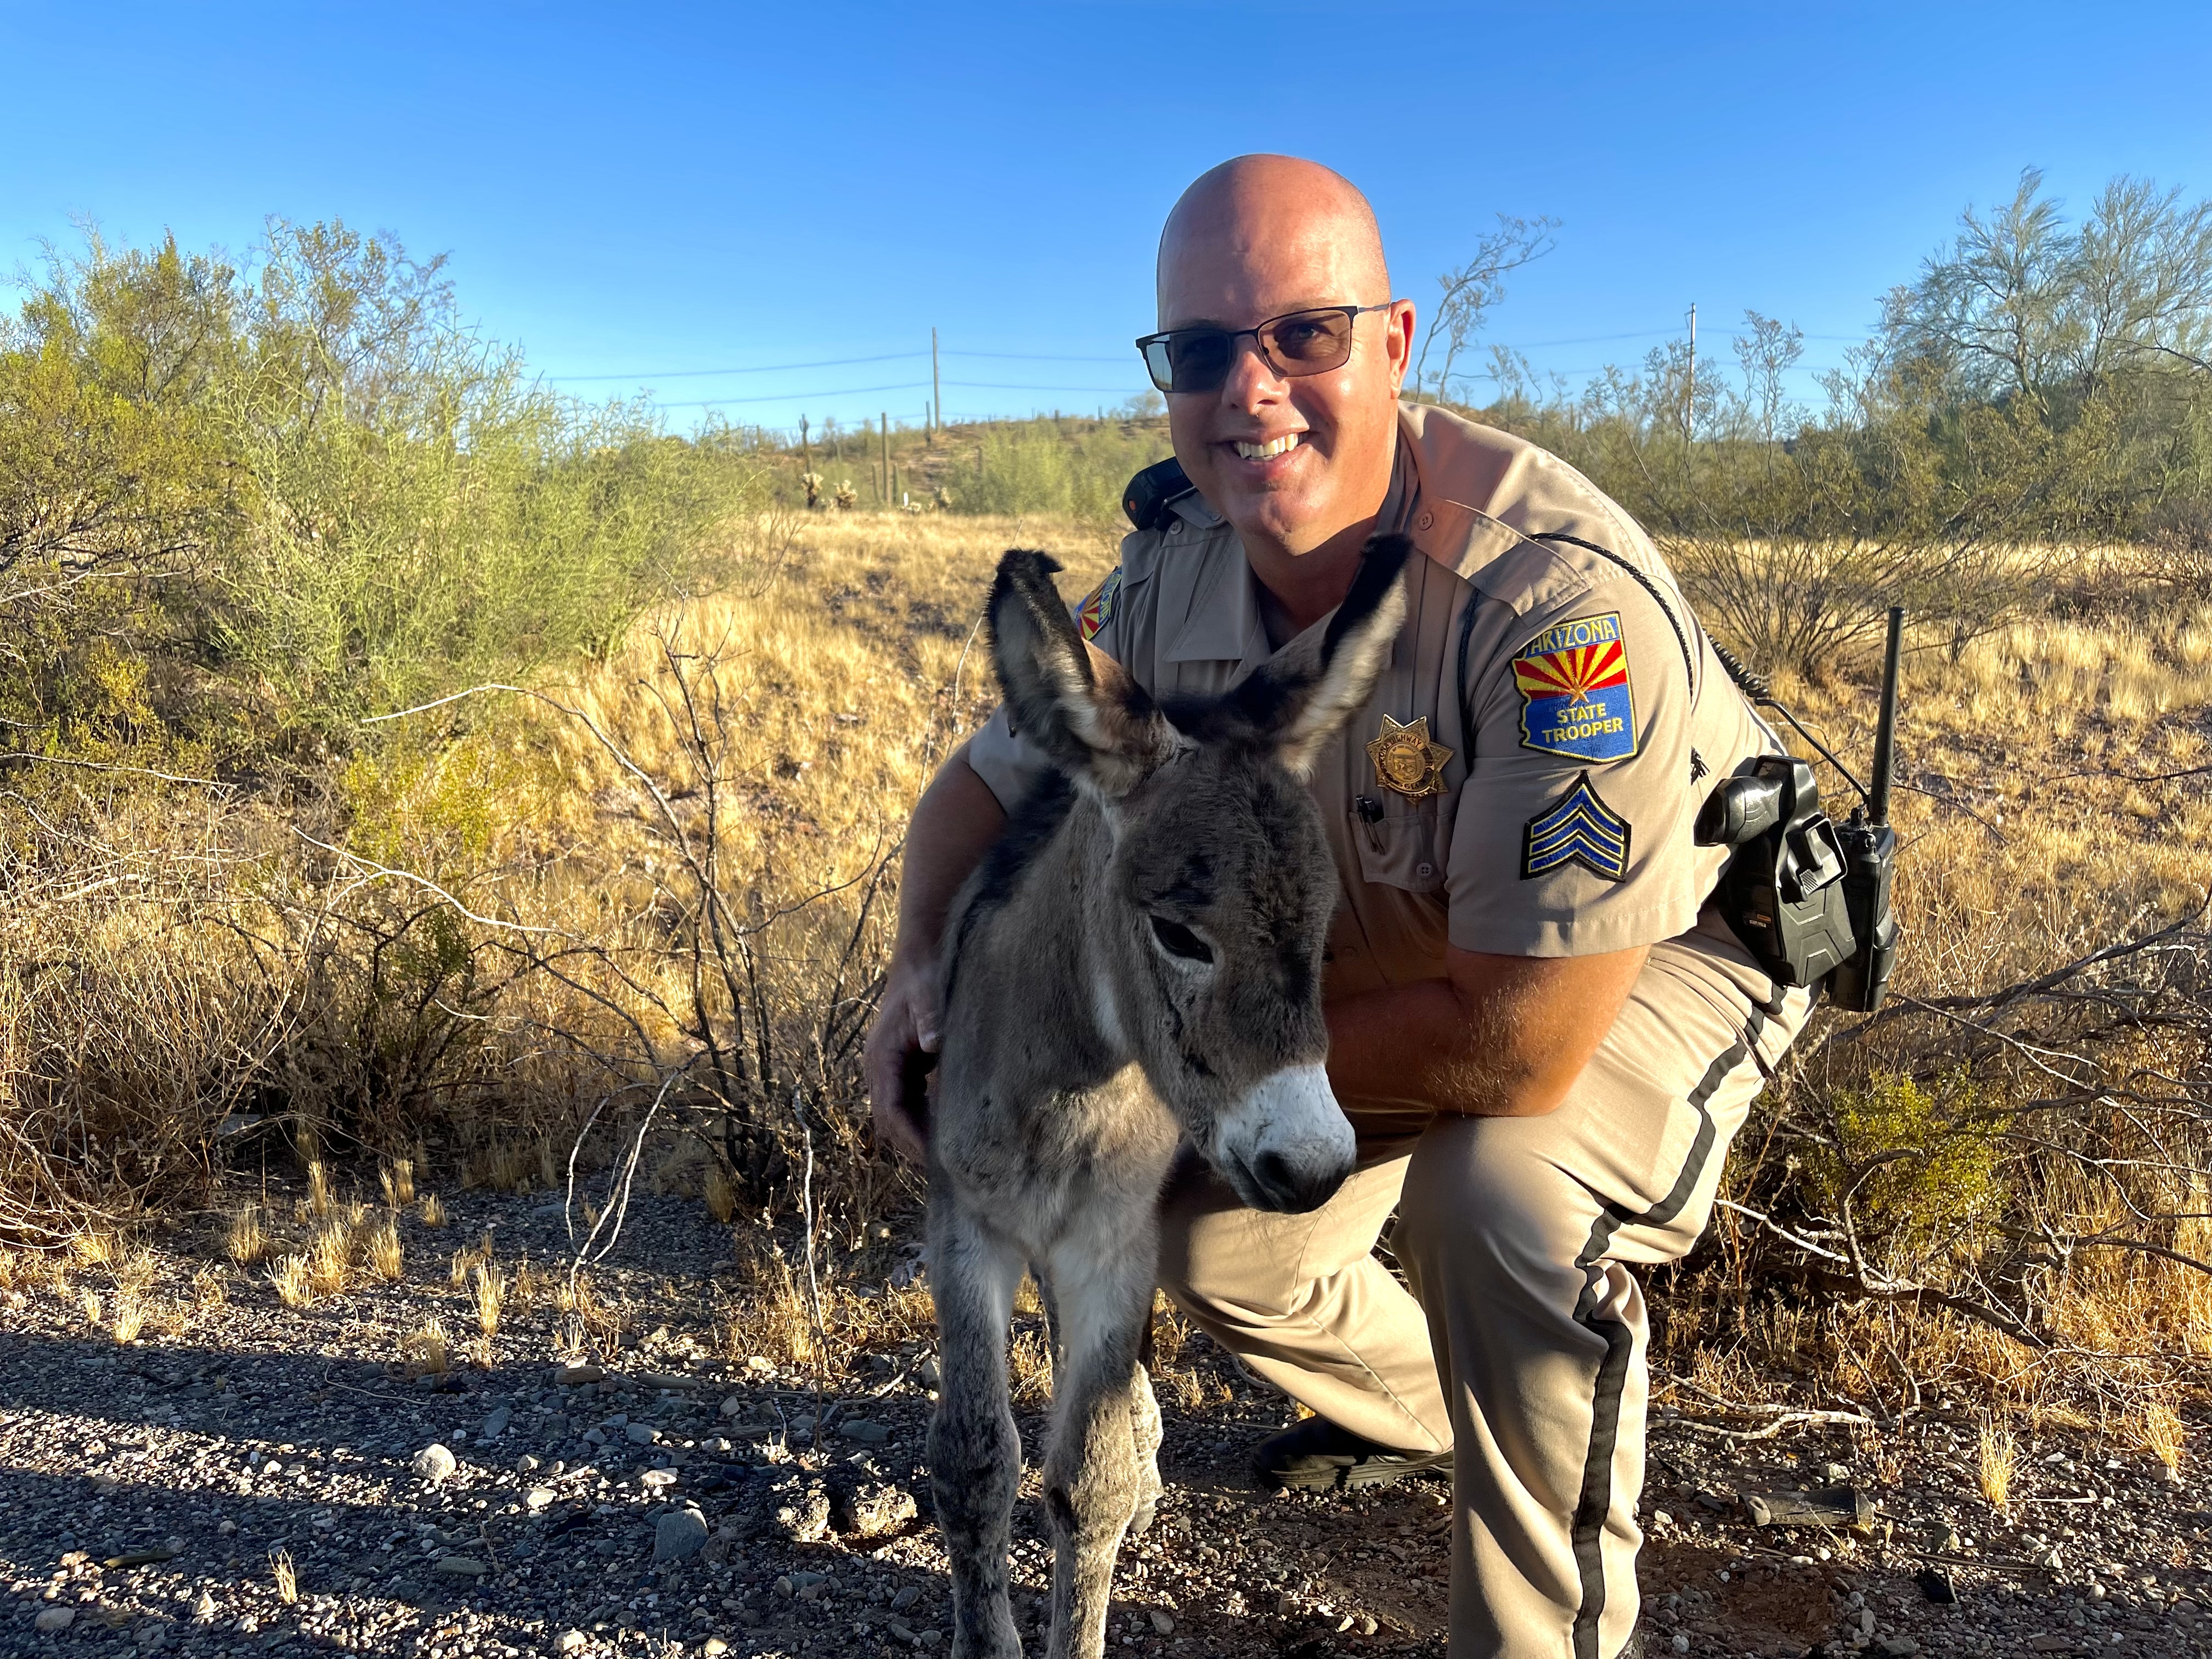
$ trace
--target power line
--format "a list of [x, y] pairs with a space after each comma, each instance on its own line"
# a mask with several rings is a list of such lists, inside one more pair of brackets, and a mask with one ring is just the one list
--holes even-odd
[[684, 408], [709, 408], [733, 404], [746, 404], [767, 403], [804, 403], [808, 401], [886, 392], [925, 389], [931, 384], [927, 381], [914, 382], [807, 392], [769, 394], [732, 398], [727, 398], [656, 404], [654, 407], [665, 409]]
[[[669, 380], [766, 374], [918, 359], [930, 355], [925, 349], [903, 352], [799, 362], [705, 368], [549, 375], [544, 378], [557, 383], [630, 381], [641, 384]], [[988, 360], [1124, 365], [1131, 360], [1125, 356], [1103, 356], [1069, 354], [1039, 354], [945, 349], [942, 356]], [[1510, 350], [1532, 350], [1565, 345], [1668, 337], [1682, 333], [1680, 327], [1515, 343], [1494, 342]], [[1854, 335], [1804, 334], [1799, 337], [1810, 341], [1857, 343], [1865, 337]], [[1091, 391], [1115, 389], [1087, 387], [1043, 387], [1047, 390]], [[842, 395], [836, 392], [795, 394], [817, 397]], [[776, 399], [761, 398], [726, 401], [773, 401]], [[992, 385], [989, 389], [1030, 389]], [[860, 390], [908, 389], [902, 388], [864, 388]]]
[[946, 349], [945, 356], [1006, 360], [1065, 362], [1107, 363], [1121, 364], [1128, 362], [1134, 355], [1133, 347], [1130, 354], [1113, 356], [1063, 356], [1047, 354], [1022, 354]]
[[546, 377], [556, 381], [595, 381], [634, 380], [641, 382], [670, 379], [770, 373], [803, 369], [880, 362], [927, 356], [924, 350], [818, 362], [708, 369], [690, 369], [631, 374], [627, 373], [556, 375]]
[[1133, 382], [1115, 386], [1034, 386], [1007, 383], [992, 383], [946, 381], [945, 386], [965, 389], [984, 389], [1095, 393], [1130, 393], [1133, 386]]

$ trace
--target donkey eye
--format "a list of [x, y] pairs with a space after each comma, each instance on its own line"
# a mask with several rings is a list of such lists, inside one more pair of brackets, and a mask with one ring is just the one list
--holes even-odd
[[1210, 963], [1214, 959], [1212, 949], [1189, 928], [1179, 923], [1155, 915], [1150, 918], [1154, 936], [1164, 950], [1176, 957], [1200, 963]]

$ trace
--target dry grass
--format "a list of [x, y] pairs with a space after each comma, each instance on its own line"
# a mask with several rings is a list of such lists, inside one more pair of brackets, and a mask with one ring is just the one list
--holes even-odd
[[2139, 1421], [2140, 1443], [2167, 1470], [2178, 1473], [2185, 1445], [2187, 1429], [2183, 1419], [2166, 1400], [2154, 1396], [2145, 1399]]
[[367, 1237], [364, 1253], [371, 1271], [380, 1279], [388, 1283], [400, 1279], [404, 1271], [403, 1248], [396, 1224], [388, 1218], [370, 1230]]
[[804, 1271], [770, 1242], [754, 1243], [738, 1292], [716, 1310], [717, 1350], [739, 1362], [757, 1357], [803, 1371], [845, 1367], [859, 1356], [934, 1341], [934, 1312], [927, 1291], [919, 1282], [904, 1287], [858, 1286], [833, 1277], [820, 1285], [819, 1326], [815, 1304], [807, 1291]]
[[143, 1329], [147, 1320], [147, 1308], [140, 1295], [136, 1291], [125, 1290], [118, 1293], [113, 1301], [109, 1331], [113, 1341], [119, 1346], [126, 1346], [137, 1340]]
[[[975, 625], [994, 559], [1008, 544], [1044, 545], [1062, 558], [1071, 598], [1109, 568], [1110, 539], [1067, 524], [854, 514], [809, 518], [790, 556], [649, 619], [623, 649], [550, 687], [580, 719], [532, 702], [479, 701], [458, 741], [428, 726], [362, 760], [345, 781], [356, 845], [382, 861], [466, 884], [476, 905], [587, 939], [621, 968], [589, 982], [646, 1034], [641, 1054], [606, 1008], [538, 976], [465, 1005], [466, 1037], [414, 1100], [497, 1098], [512, 1114], [450, 1124], [458, 1161], [438, 1179], [555, 1186], [576, 1101], [611, 1086], [579, 1050], [622, 1053], [625, 1086], [690, 1054], [690, 963], [667, 947], [684, 911], [671, 887], [672, 816], [696, 842], [710, 809], [672, 659], [705, 696], [723, 892], [750, 917], [866, 874], [892, 842], [931, 770], [990, 709], [994, 690]], [[1932, 647], [1909, 658], [1903, 728], [1899, 900], [1909, 935], [1899, 988], [1918, 996], [1953, 996], [2014, 981], [2191, 905], [2212, 878], [2212, 793], [2189, 782], [2123, 780], [2212, 763], [2212, 608], [2158, 617], [2024, 621], [1950, 656]], [[123, 803], [102, 831], [143, 868], [173, 854], [173, 873], [37, 913], [36, 928], [0, 919], [0, 954], [90, 963], [81, 1002], [57, 1010], [0, 1001], [0, 1091], [46, 1023], [113, 1034], [103, 1048], [131, 1070], [96, 1079], [112, 1146], [154, 1146], [149, 1122], [204, 1127], [228, 1105], [269, 1007], [210, 988], [249, 984], [233, 933], [185, 926], [185, 891], [244, 918], [239, 896], [191, 886], [222, 863], [184, 843], [168, 802]], [[1749, 1295], [1753, 1240], [1725, 1212], [1717, 1223], [1723, 1266], [1670, 1289], [1662, 1362], [1742, 1399], [1782, 1365], [1897, 1403], [1946, 1395], [1994, 1414], [2059, 1413], [2114, 1380], [2085, 1362], [2039, 1357], [1959, 1317], [1891, 1305], [1771, 1307]], [[850, 1059], [820, 1060], [810, 1045], [834, 1000], [853, 1003], [881, 963], [887, 904], [860, 923], [866, 883], [834, 891], [773, 924], [761, 993], [782, 1090], [805, 1089], [816, 1122], [822, 1240], [854, 1237], [913, 1192], [859, 1152], [860, 1101]], [[2054, 1285], [2053, 1329], [2077, 1346], [2212, 1358], [2212, 1281], [2172, 1262], [2112, 1251], [2081, 1251]], [[717, 1311], [726, 1349], [810, 1370], [929, 1328], [926, 1296], [866, 1296], [827, 1275], [817, 1310], [792, 1261], [764, 1253], [741, 1297]], [[641, 1176], [699, 1193], [719, 1221], [766, 1207], [786, 1226], [796, 1205], [772, 1155], [795, 1149], [788, 1113], [775, 1106], [760, 1167], [732, 1170], [658, 1142]], [[416, 1189], [424, 1124], [397, 1118], [373, 1125], [385, 1206], [444, 1224], [441, 1200]], [[623, 1340], [623, 1312], [584, 1284], [537, 1290], [524, 1267], [511, 1283], [516, 1305], [544, 1294], [561, 1310], [562, 1344], [609, 1353]], [[1873, 702], [1863, 683], [1838, 680], [1784, 689], [1849, 757], [1867, 755]], [[2039, 1220], [2084, 1233], [2125, 1218], [2112, 1193], [2039, 1170], [2031, 1184]], [[359, 1000], [315, 1012], [314, 1036], [340, 1066], [364, 1027]], [[1160, 1318], [1163, 1387], [1194, 1407], [1206, 1385], [1176, 1359], [1178, 1321]], [[580, 1160], [576, 1209], [588, 1229], [603, 1219], [607, 1142]], [[226, 1248], [248, 1270], [271, 1251], [263, 1217], [250, 1206], [234, 1217]], [[280, 862], [289, 832], [242, 823], [225, 831]], [[594, 726], [665, 788], [659, 802], [595, 739]], [[2158, 1242], [2203, 1260], [2212, 1242], [2199, 1223]], [[1758, 1177], [1760, 1125], [1731, 1160], [1732, 1182]], [[858, 935], [859, 970], [840, 983], [839, 951]], [[309, 1172], [309, 1207], [329, 1205], [329, 1175]], [[2166, 1374], [2146, 1362], [2118, 1378], [2133, 1389]], [[472, 1283], [477, 1252], [456, 1255], [455, 1285]], [[2167, 1207], [2212, 1209], [2178, 1186]], [[462, 928], [456, 948], [497, 959]]]
[[310, 1289], [316, 1297], [336, 1296], [346, 1288], [352, 1243], [351, 1231], [342, 1219], [332, 1218], [316, 1229], [312, 1236], [307, 1254]]
[[1980, 1427], [1978, 1439], [1976, 1474], [1982, 1494], [1992, 1507], [2002, 1512], [2007, 1508], [2018, 1465], [2018, 1448], [2011, 1432], [1985, 1420]]
[[414, 1164], [412, 1159], [400, 1158], [380, 1170], [380, 1182], [386, 1206], [395, 1209], [403, 1208], [415, 1202]]
[[726, 1173], [718, 1165], [710, 1170], [704, 1181], [702, 1197], [708, 1212], [718, 1223], [727, 1225], [733, 1219], [737, 1200], [736, 1189]]
[[227, 1231], [225, 1243], [227, 1253], [233, 1262], [241, 1268], [250, 1268], [262, 1260], [269, 1251], [270, 1243], [264, 1226], [258, 1207], [251, 1203], [241, 1206], [234, 1215]]
[[1050, 1401], [1053, 1382], [1053, 1363], [1049, 1345], [1041, 1330], [1024, 1328], [1014, 1332], [1008, 1347], [1008, 1379], [1012, 1397], [1018, 1403], [1041, 1407]]
[[267, 1270], [266, 1277], [283, 1304], [289, 1308], [303, 1309], [311, 1305], [314, 1298], [313, 1273], [308, 1256], [303, 1254], [290, 1254], [285, 1255]]
[[507, 1274], [487, 1259], [477, 1263], [471, 1271], [472, 1300], [479, 1330], [486, 1339], [495, 1335], [498, 1329], [507, 1285]]
[[328, 1214], [333, 1207], [328, 1167], [322, 1159], [311, 1158], [307, 1160], [306, 1170], [309, 1188], [307, 1204], [308, 1215], [319, 1218]]
[[295, 1565], [287, 1550], [280, 1548], [270, 1553], [269, 1559], [275, 1586], [279, 1600], [286, 1606], [295, 1605], [299, 1599], [297, 1579]]
[[211, 1310], [226, 1304], [228, 1297], [228, 1279], [223, 1269], [213, 1263], [204, 1263], [194, 1269], [191, 1278], [193, 1306], [202, 1310]]
[[554, 1293], [554, 1281], [534, 1262], [526, 1260], [517, 1266], [512, 1285], [513, 1300], [517, 1308], [526, 1309], [544, 1304]]
[[448, 1336], [441, 1322], [433, 1316], [422, 1323], [400, 1341], [400, 1356], [413, 1373], [419, 1375], [444, 1375], [449, 1369]]
[[100, 1293], [88, 1287], [82, 1291], [78, 1299], [80, 1311], [88, 1327], [96, 1330], [100, 1328], [104, 1316], [103, 1300]]

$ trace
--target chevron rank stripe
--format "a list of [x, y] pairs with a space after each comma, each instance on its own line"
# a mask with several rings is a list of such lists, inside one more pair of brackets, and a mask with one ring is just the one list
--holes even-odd
[[1625, 879], [1630, 860], [1632, 827], [1629, 822], [1606, 805], [1583, 772], [1558, 801], [1525, 824], [1521, 872], [1522, 879], [1534, 878], [1570, 865], [1578, 865], [1606, 881], [1618, 882]]

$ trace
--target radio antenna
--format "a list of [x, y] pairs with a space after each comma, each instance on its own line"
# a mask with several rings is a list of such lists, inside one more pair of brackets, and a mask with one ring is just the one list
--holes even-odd
[[1900, 605], [1888, 609], [1885, 664], [1872, 766], [1871, 787], [1866, 805], [1869, 821], [1876, 825], [1887, 823], [1891, 793], [1904, 611]]

